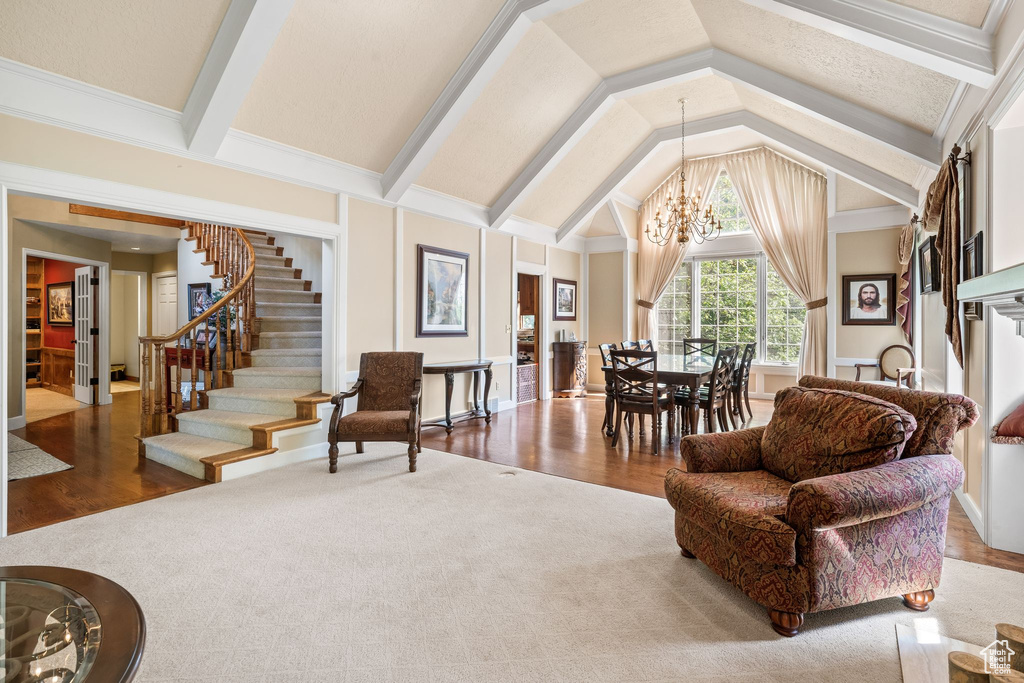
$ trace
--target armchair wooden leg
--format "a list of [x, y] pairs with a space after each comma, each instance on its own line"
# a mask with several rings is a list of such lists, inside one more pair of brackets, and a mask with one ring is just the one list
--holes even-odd
[[799, 630], [803, 623], [804, 617], [802, 613], [792, 613], [775, 610], [769, 610], [769, 616], [772, 624], [772, 628], [780, 635], [787, 637], [792, 637], [798, 634]]
[[417, 446], [415, 440], [410, 440], [409, 445], [408, 451], [409, 465], [409, 472], [416, 472], [417, 454]]
[[339, 449], [336, 442], [331, 442], [329, 448], [329, 473], [337, 473], [337, 465]]
[[416, 442], [417, 452], [420, 453], [422, 452], [421, 439], [421, 433], [417, 431], [417, 438]]
[[680, 547], [680, 552], [681, 556], [688, 559], [695, 559], [695, 555], [694, 555], [689, 551], [685, 548]]
[[362, 454], [364, 451], [363, 446], [363, 442], [359, 441], [355, 442], [356, 446], [355, 446], [357, 455], [358, 454]]
[[903, 600], [906, 607], [916, 611], [928, 611], [930, 602], [934, 599], [934, 590], [925, 590], [903, 595]]

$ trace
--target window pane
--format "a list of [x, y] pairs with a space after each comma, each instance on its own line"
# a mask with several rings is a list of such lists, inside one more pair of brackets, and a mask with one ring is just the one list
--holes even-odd
[[[721, 222], [721, 233], [738, 233], [750, 231], [751, 229], [731, 180], [724, 170], [719, 177], [712, 192], [711, 203], [715, 215]], [[756, 269], [756, 262], [753, 267]]]
[[684, 262], [656, 305], [658, 323], [657, 338], [659, 351], [663, 353], [681, 353], [681, 345], [671, 343], [692, 336], [690, 301], [692, 263]]
[[796, 363], [799, 359], [806, 310], [804, 305], [782, 280], [772, 265], [768, 261], [766, 276], [766, 298], [768, 343], [766, 349], [766, 361]]
[[718, 340], [720, 346], [736, 345], [756, 341], [757, 299], [757, 259], [724, 259], [700, 261], [701, 321], [701, 336]]

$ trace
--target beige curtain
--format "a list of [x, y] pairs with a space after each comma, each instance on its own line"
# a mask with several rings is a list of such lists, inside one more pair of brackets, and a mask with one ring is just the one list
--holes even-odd
[[896, 311], [901, 329], [908, 344], [913, 345], [913, 337], [912, 330], [913, 326], [912, 271], [911, 263], [916, 237], [915, 227], [913, 223], [909, 223], [903, 227], [898, 245], [898, 250], [897, 254], [900, 265]]
[[826, 182], [824, 176], [782, 157], [765, 147], [753, 151], [724, 157], [724, 165], [743, 205], [753, 230], [768, 258], [782, 279], [804, 303], [807, 309], [799, 366], [799, 375], [825, 375], [827, 362], [826, 349], [827, 320], [825, 305], [827, 301], [827, 215]]
[[959, 315], [959, 301], [956, 295], [956, 288], [960, 281], [961, 220], [959, 195], [960, 191], [958, 172], [955, 159], [960, 154], [960, 148], [955, 146], [952, 154], [943, 163], [936, 178], [929, 188], [922, 218], [927, 230], [937, 230], [936, 243], [941, 271], [941, 290], [943, 303], [946, 308], [945, 332], [951, 343], [956, 360], [963, 368], [963, 346]]
[[[637, 284], [638, 308], [638, 338], [649, 339], [654, 337], [657, 326], [654, 308], [655, 304], [677, 273], [686, 251], [688, 244], [680, 244], [674, 239], [664, 246], [658, 246], [647, 238], [645, 231], [660, 207], [664, 206], [667, 196], [671, 193], [673, 197], [678, 197], [680, 192], [680, 179], [677, 171], [642, 203], [639, 220]], [[711, 193], [722, 167], [722, 158], [716, 157], [686, 162], [687, 192], [693, 194], [699, 190], [702, 200], [700, 210], [704, 209], [710, 200]]]

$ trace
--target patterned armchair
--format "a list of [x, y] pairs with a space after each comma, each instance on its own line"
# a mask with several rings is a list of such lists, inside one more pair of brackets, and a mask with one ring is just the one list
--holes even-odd
[[806, 376], [799, 385], [777, 393], [775, 413], [767, 426], [724, 433], [686, 436], [680, 444], [687, 471], [669, 470], [665, 482], [667, 497], [676, 511], [676, 537], [684, 557], [696, 557], [767, 609], [775, 632], [788, 637], [797, 635], [805, 614], [901, 595], [908, 608], [926, 611], [940, 580], [950, 497], [963, 480], [963, 468], [952, 454], [955, 433], [973, 424], [979, 415], [976, 403], [961, 396]]
[[[423, 354], [415, 352], [379, 352], [361, 354], [359, 377], [349, 391], [336, 394], [330, 401], [335, 405], [329, 427], [329, 472], [337, 472], [338, 442], [356, 442], [356, 453], [362, 453], [364, 441], [391, 441], [408, 442], [409, 471], [415, 473], [417, 454], [420, 450], [420, 401], [422, 378]], [[357, 396], [358, 400], [356, 412], [344, 416], [344, 400]]]

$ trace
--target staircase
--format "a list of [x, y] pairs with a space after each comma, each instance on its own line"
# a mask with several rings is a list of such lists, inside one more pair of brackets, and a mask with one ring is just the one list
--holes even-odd
[[[209, 361], [192, 349], [197, 338], [202, 341], [201, 325], [190, 331], [187, 326], [177, 333], [178, 342], [169, 348], [190, 347], [178, 355], [177, 368], [172, 365], [171, 398], [165, 427], [157, 427], [158, 434], [142, 437], [140, 451], [147, 458], [208, 481], [221, 481], [224, 467], [278, 452], [279, 441], [293, 430], [318, 424], [317, 406], [330, 398], [321, 393], [321, 295], [311, 291], [311, 282], [304, 279], [272, 237], [262, 233], [223, 228], [214, 234], [190, 224], [188, 240], [196, 242], [196, 254], [205, 254], [204, 264], [214, 266], [214, 279], [234, 272], [240, 281], [232, 291], [238, 290], [227, 311], [208, 316], [205, 325], [228, 350], [214, 350]], [[155, 346], [153, 365], [163, 365], [169, 351]], [[236, 258], [246, 263], [230, 263], [225, 261]], [[159, 374], [146, 374], [160, 383]], [[159, 415], [159, 406], [151, 412]]]

